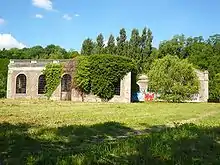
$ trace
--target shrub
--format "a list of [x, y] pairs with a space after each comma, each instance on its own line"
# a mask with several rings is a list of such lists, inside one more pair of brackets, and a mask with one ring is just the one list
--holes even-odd
[[160, 98], [164, 100], [175, 102], [183, 102], [187, 100], [191, 100], [192, 95], [198, 93], [199, 87], [199, 81], [195, 71], [192, 65], [187, 62], [187, 60], [182, 60], [177, 57], [175, 57], [168, 55], [161, 59], [155, 60], [156, 61], [152, 64], [151, 69], [148, 74], [149, 80], [149, 88], [153, 90], [154, 92], [159, 93], [160, 93]]
[[6, 97], [7, 86], [7, 82], [8, 68], [9, 60], [7, 59], [0, 59], [0, 98], [5, 97]]

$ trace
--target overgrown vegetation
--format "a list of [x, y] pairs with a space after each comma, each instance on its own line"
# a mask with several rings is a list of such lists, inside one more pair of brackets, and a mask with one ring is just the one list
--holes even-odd
[[94, 94], [98, 96], [104, 100], [108, 100], [110, 99], [114, 96], [115, 90], [115, 84], [119, 81], [128, 73], [132, 71], [135, 71], [135, 65], [133, 61], [128, 58], [114, 55], [92, 55], [90, 56], [86, 56], [77, 58], [78, 64], [76, 68], [76, 72], [74, 74], [74, 79], [75, 85], [80, 91], [88, 93], [92, 92]]
[[[32, 165], [41, 164], [74, 164], [78, 165], [91, 164], [103, 164], [146, 165], [144, 164], [160, 165], [181, 164], [179, 165], [206, 164], [220, 164], [220, 145], [218, 141], [220, 137], [219, 128], [220, 121], [219, 104], [169, 104], [165, 103], [133, 104], [103, 104], [81, 103], [28, 100], [0, 100], [0, 160], [1, 164], [28, 164]], [[171, 128], [167, 124], [192, 118], [194, 119], [198, 118], [198, 121], [191, 121], [199, 124], [195, 124], [173, 125], [176, 127]], [[210, 112], [212, 116], [207, 116]], [[206, 123], [205, 126], [200, 123]]]
[[48, 63], [43, 71], [44, 76], [45, 74], [46, 80], [46, 90], [45, 88], [46, 94], [45, 94], [48, 98], [49, 99], [52, 95], [54, 91], [55, 91], [57, 87], [60, 83], [61, 82], [61, 78], [63, 71], [63, 66], [61, 64], [57, 64], [49, 63], [49, 65]]
[[8, 68], [9, 60], [7, 59], [0, 59], [0, 98], [6, 97], [7, 86], [7, 82]]
[[192, 65], [187, 62], [187, 60], [181, 60], [177, 57], [168, 55], [161, 59], [159, 59], [154, 61], [148, 74], [149, 80], [149, 88], [154, 92], [160, 94], [159, 98], [171, 102], [183, 102], [187, 100], [191, 100], [193, 94], [197, 94], [199, 89], [199, 81], [195, 71]]

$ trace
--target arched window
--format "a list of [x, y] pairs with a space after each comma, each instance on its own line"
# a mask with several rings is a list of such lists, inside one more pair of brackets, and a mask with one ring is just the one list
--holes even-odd
[[38, 94], [45, 94], [46, 80], [46, 79], [45, 75], [41, 75], [39, 76], [38, 85]]
[[16, 93], [19, 94], [26, 94], [26, 76], [23, 74], [19, 74], [16, 79]]
[[63, 75], [61, 82], [61, 91], [64, 92], [70, 92], [71, 90], [71, 76], [68, 74], [64, 74], [66, 75]]
[[115, 95], [121, 96], [120, 95], [120, 80], [118, 80], [118, 82], [114, 84], [115, 90]]

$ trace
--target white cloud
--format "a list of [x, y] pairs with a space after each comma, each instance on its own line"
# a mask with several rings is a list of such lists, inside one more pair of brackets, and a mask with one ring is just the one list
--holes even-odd
[[64, 19], [69, 21], [73, 19], [72, 18], [70, 15], [66, 14], [64, 14], [63, 16], [63, 20]]
[[44, 16], [40, 14], [36, 14], [35, 17], [41, 19], [44, 17]]
[[18, 41], [10, 34], [0, 34], [0, 49], [6, 48], [4, 49], [18, 48], [20, 49], [25, 47], [27, 46], [22, 43]]
[[104, 46], [107, 47], [108, 45], [108, 40], [105, 40], [104, 42]]
[[0, 25], [5, 23], [5, 20], [2, 18], [0, 18]]
[[53, 4], [51, 0], [32, 0], [32, 4], [37, 7], [42, 8], [48, 10], [53, 10]]
[[79, 14], [75, 14], [75, 17], [79, 17], [80, 15]]

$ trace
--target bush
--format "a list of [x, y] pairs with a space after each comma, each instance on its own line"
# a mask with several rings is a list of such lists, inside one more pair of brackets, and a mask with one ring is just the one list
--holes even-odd
[[191, 100], [192, 95], [198, 93], [199, 87], [199, 81], [195, 71], [192, 65], [187, 62], [187, 60], [182, 60], [176, 57], [174, 57], [169, 55], [157, 60], [152, 64], [151, 69], [148, 74], [149, 80], [149, 88], [155, 92], [160, 94], [160, 98], [167, 101], [176, 102], [183, 102], [187, 100]]
[[8, 68], [9, 60], [7, 59], [0, 59], [0, 98], [6, 97], [7, 86], [7, 82]]
[[210, 97], [209, 101], [218, 102], [220, 101], [220, 73], [216, 73], [218, 74], [215, 74], [214, 78], [211, 79], [210, 83], [209, 87], [210, 85]]

